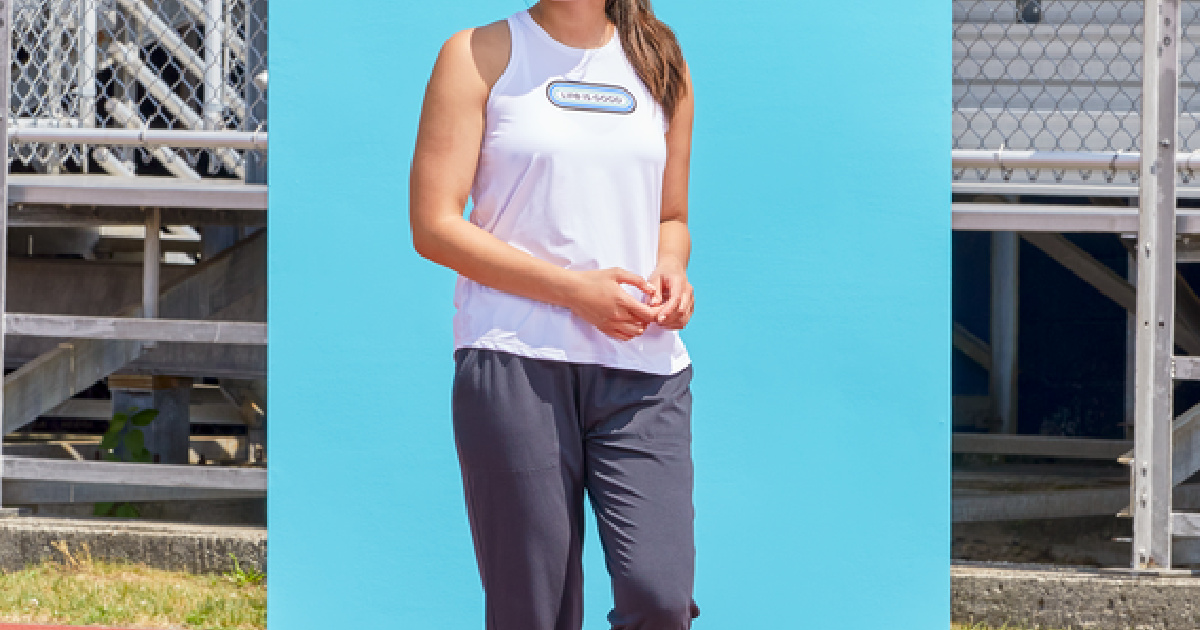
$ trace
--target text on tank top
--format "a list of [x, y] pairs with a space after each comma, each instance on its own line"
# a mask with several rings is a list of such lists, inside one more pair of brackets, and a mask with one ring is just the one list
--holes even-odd
[[[510, 61], [487, 99], [485, 129], [472, 194], [473, 205], [470, 221], [518, 249], [569, 270], [589, 270], [620, 267], [647, 278], [656, 265], [666, 146], [664, 114], [626, 59], [617, 34], [599, 49], [578, 49], [561, 44], [542, 29], [524, 10], [507, 19], [511, 40]], [[602, 365], [659, 374], [674, 374], [691, 363], [677, 332], [651, 324], [643, 334], [628, 341], [613, 340], [567, 309], [496, 290], [459, 276], [455, 291], [454, 346], [488, 348], [528, 357]], [[642, 292], [626, 286], [632, 296], [642, 300]]]

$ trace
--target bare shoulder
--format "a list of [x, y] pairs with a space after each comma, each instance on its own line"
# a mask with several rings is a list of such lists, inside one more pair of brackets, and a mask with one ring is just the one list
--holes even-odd
[[465, 31], [463, 33], [469, 33], [472, 48], [479, 55], [492, 58], [501, 56], [506, 62], [511, 44], [511, 34], [506, 20], [499, 20], [492, 23]]
[[464, 30], [454, 34], [444, 44], [438, 57], [434, 72], [435, 78], [439, 75], [454, 83], [465, 81], [480, 84], [486, 93], [498, 79], [507, 65], [511, 46], [511, 38], [506, 21], [502, 20], [483, 26]]
[[471, 47], [475, 63], [482, 77], [490, 89], [503, 73], [508, 64], [511, 53], [511, 34], [506, 20], [500, 20], [484, 26], [472, 29], [471, 39]]

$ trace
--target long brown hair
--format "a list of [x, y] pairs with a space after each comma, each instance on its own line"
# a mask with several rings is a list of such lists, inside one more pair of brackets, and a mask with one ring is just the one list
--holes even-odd
[[605, 9], [608, 18], [614, 23], [619, 34], [624, 51], [634, 69], [651, 94], [661, 106], [668, 120], [673, 116], [676, 106], [686, 93], [684, 62], [681, 50], [673, 31], [655, 16], [649, 0], [606, 0]]

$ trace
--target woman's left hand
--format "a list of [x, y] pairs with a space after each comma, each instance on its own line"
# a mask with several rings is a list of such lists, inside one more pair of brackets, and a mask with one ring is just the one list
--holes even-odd
[[688, 280], [685, 268], [679, 263], [672, 261], [660, 261], [658, 265], [648, 279], [649, 283], [655, 286], [657, 290], [650, 298], [649, 305], [653, 307], [661, 307], [656, 322], [662, 327], [676, 330], [684, 328], [690, 320], [694, 310], [693, 287]]

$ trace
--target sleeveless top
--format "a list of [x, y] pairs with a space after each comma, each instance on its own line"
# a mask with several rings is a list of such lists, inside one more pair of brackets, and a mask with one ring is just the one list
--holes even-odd
[[[507, 19], [511, 37], [511, 54], [508, 65], [491, 90], [486, 106], [484, 135], [471, 195], [473, 206], [469, 220], [514, 247], [568, 270], [587, 270], [620, 267], [647, 278], [656, 267], [665, 152], [665, 116], [626, 59], [617, 34], [599, 49], [576, 49], [551, 38], [524, 10]], [[691, 363], [677, 332], [650, 323], [645, 333], [628, 341], [614, 340], [565, 308], [503, 292], [459, 276], [455, 287], [454, 348], [470, 347], [497, 350], [531, 358], [594, 364], [664, 375], [678, 373]], [[622, 285], [638, 301], [644, 299], [640, 290]]]

